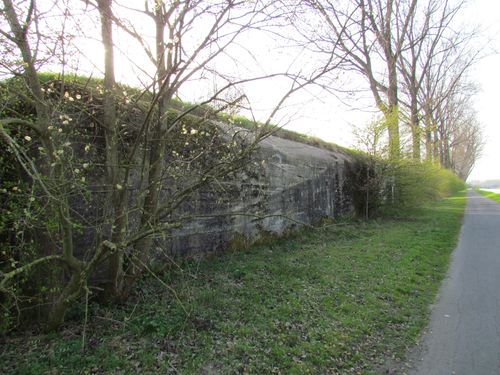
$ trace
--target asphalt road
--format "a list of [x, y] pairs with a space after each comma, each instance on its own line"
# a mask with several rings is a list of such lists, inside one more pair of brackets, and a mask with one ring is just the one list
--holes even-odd
[[500, 375], [500, 205], [474, 192], [470, 192], [458, 246], [453, 254], [448, 276], [441, 287], [437, 301], [433, 309], [428, 332], [424, 334], [418, 356], [413, 362], [416, 367], [410, 374], [421, 375], [443, 375], [447, 374], [466, 375]]

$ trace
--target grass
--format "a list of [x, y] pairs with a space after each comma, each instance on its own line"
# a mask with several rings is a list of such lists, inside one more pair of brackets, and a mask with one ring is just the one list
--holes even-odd
[[85, 347], [82, 354], [82, 308], [73, 310], [62, 333], [46, 335], [33, 332], [5, 338], [0, 346], [0, 372], [17, 374], [168, 373], [191, 374], [376, 374], [388, 360], [403, 357], [407, 349], [415, 343], [420, 331], [428, 321], [428, 309], [446, 272], [450, 254], [457, 240], [465, 203], [465, 195], [461, 194], [420, 209], [400, 212], [390, 218], [366, 222], [350, 221], [330, 223], [316, 230], [303, 231], [288, 239], [204, 259], [186, 261], [161, 275], [162, 282], [172, 286], [175, 294], [153, 277], [142, 282], [133, 300], [120, 307], [107, 308], [94, 304], [90, 304]]
[[500, 203], [500, 194], [492, 192], [479, 189], [476, 189], [477, 192], [486, 197]]
[[[280, 138], [305, 144], [335, 152], [343, 153], [353, 157], [366, 157], [365, 153], [361, 151], [340, 146], [330, 142], [325, 141], [317, 137], [307, 135], [270, 124], [270, 128], [273, 129], [272, 134]], [[253, 130], [257, 127], [265, 126], [263, 123], [249, 119], [244, 116], [238, 115], [232, 115], [222, 112], [217, 114], [218, 119], [223, 122], [233, 124], [239, 127], [251, 130]]]

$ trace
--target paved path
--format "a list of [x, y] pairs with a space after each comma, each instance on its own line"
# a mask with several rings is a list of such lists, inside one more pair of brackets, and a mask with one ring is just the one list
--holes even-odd
[[410, 373], [421, 375], [444, 375], [448, 374], [467, 375], [500, 375], [500, 205], [473, 192], [468, 192], [469, 197], [458, 246], [453, 254], [449, 273], [441, 288], [438, 300], [433, 310], [429, 330], [424, 336], [422, 343], [422, 353], [416, 362], [418, 369]]

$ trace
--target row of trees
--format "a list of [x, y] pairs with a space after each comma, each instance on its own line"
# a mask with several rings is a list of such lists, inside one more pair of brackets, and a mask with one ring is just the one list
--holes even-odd
[[[0, 26], [2, 75], [6, 78], [1, 84], [0, 137], [6, 151], [0, 159], [3, 210], [0, 225], [1, 242], [9, 244], [1, 255], [0, 292], [5, 326], [15, 310], [39, 305], [51, 329], [62, 324], [66, 311], [80, 301], [95, 296], [107, 301], [125, 302], [138, 278], [148, 270], [158, 238], [168, 237], [170, 231], [193, 217], [180, 217], [177, 210], [202, 188], [216, 189], [223, 180], [254, 163], [253, 153], [261, 140], [273, 132], [270, 122], [284, 103], [294, 93], [313, 83], [334, 91], [331, 77], [342, 71], [356, 71], [366, 78], [376, 103], [385, 118], [391, 158], [401, 156], [400, 125], [403, 121], [411, 129], [414, 157], [435, 160], [467, 176], [480, 148], [478, 128], [465, 88], [465, 72], [478, 56], [467, 51], [472, 35], [456, 33], [449, 27], [462, 4], [453, 7], [440, 1], [372, 0], [352, 0], [339, 2], [305, 1], [188, 0], [131, 2], [118, 0], [70, 0], [38, 3], [34, 0], [2, 0]], [[244, 91], [245, 84], [279, 77], [288, 80], [289, 86], [277, 100], [264, 124], [251, 131], [206, 122], [219, 112], [252, 107]], [[245, 45], [248, 36], [268, 36], [307, 47], [297, 50], [296, 64], [289, 64], [283, 71], [247, 76], [235, 75], [234, 66], [253, 65], [255, 61], [240, 58], [242, 53], [255, 56]], [[103, 46], [102, 80], [74, 76], [85, 59], [79, 45], [98, 38]], [[181, 105], [176, 97], [195, 81], [207, 81], [207, 77], [217, 82], [199, 105]], [[127, 63], [141, 77], [142, 88], [125, 87], [116, 81], [117, 68]], [[307, 70], [302, 64], [305, 51], [319, 57]], [[91, 278], [103, 280], [97, 289], [90, 282]], [[224, 71], [228, 61], [233, 61], [233, 69]], [[58, 74], [40, 74], [45, 70], [56, 70]]]
[[[307, 2], [320, 21], [306, 33], [316, 52], [329, 56], [333, 54], [342, 61], [341, 68], [350, 73], [357, 73], [364, 79], [377, 107], [382, 114], [387, 128], [388, 147], [387, 154], [395, 160], [408, 153], [413, 159], [439, 162], [443, 167], [454, 170], [462, 179], [466, 179], [480, 153], [483, 140], [470, 98], [476, 90], [468, 81], [467, 72], [479, 58], [483, 56], [477, 40], [478, 34], [477, 30], [464, 27], [458, 23], [460, 12], [465, 6], [465, 1], [433, 0], [368, 0], [320, 1]], [[410, 146], [406, 147], [402, 139], [406, 133], [410, 134]]]

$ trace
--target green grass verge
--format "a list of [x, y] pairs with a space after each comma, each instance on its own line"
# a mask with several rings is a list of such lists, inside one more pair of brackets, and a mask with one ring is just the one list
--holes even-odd
[[500, 194], [492, 192], [479, 189], [475, 189], [475, 191], [488, 198], [500, 203]]
[[[89, 306], [89, 322], [86, 328], [85, 353], [81, 351], [84, 311], [73, 310], [74, 323], [69, 322], [61, 333], [49, 335], [33, 334], [4, 338], [0, 350], [0, 373], [35, 374], [135, 373], [226, 374], [242, 373], [257, 374], [375, 374], [387, 358], [401, 358], [409, 347], [413, 345], [428, 320], [428, 309], [446, 272], [450, 254], [456, 244], [465, 203], [465, 194], [435, 203], [428, 207], [396, 213], [390, 218], [365, 222], [337, 222], [315, 230], [303, 231], [291, 238], [197, 261], [186, 261], [162, 275], [161, 282], [153, 278], [143, 281], [135, 298], [124, 306], [106, 309], [93, 304]], [[173, 287], [174, 295], [163, 283]]]

